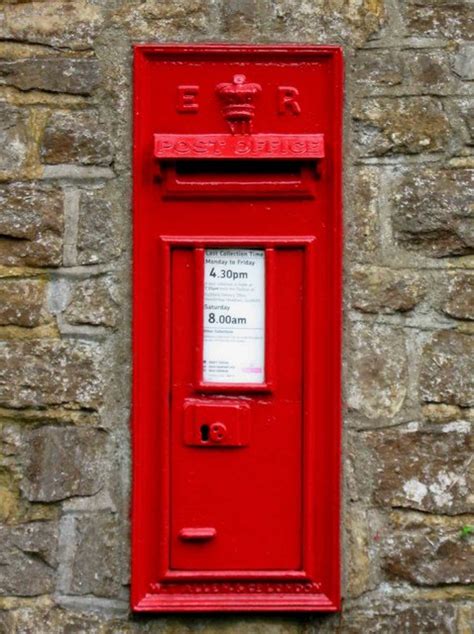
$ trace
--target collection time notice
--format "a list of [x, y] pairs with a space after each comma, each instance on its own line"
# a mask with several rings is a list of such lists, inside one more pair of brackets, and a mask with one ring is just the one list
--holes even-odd
[[263, 383], [265, 379], [264, 361], [265, 355], [265, 255], [263, 249], [206, 249], [205, 254], [204, 281], [204, 334], [203, 357], [203, 378], [205, 382], [218, 383], [237, 383], [254, 384]]

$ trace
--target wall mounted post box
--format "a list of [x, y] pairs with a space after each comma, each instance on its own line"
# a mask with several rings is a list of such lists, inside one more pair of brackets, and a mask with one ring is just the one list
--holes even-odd
[[342, 60], [340, 48], [311, 46], [144, 45], [135, 47], [134, 146], [134, 330], [132, 569], [132, 605], [136, 611], [333, 611], [339, 608], [339, 501], [340, 429], [341, 143]]

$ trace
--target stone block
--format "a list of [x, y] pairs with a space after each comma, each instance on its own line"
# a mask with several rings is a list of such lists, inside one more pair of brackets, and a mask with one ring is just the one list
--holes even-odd
[[18, 515], [18, 509], [20, 505], [20, 497], [16, 485], [15, 478], [11, 471], [0, 467], [0, 522], [5, 523], [15, 519]]
[[73, 113], [58, 111], [53, 113], [49, 119], [45, 129], [41, 147], [41, 157], [46, 164], [58, 164], [71, 163], [76, 164], [106, 166], [111, 164], [113, 156], [113, 149], [111, 141], [96, 111], [88, 110]]
[[416, 50], [411, 49], [404, 54], [404, 63], [407, 77], [407, 81], [414, 91], [421, 92], [425, 94], [449, 94], [449, 92], [456, 92], [458, 82], [456, 77], [452, 72], [452, 62], [450, 54], [445, 50], [428, 49]]
[[[11, 617], [9, 622], [10, 628], [3, 634], [104, 634], [104, 619], [92, 614], [82, 614], [80, 609], [74, 610], [64, 609], [56, 605], [54, 601], [48, 596], [43, 596], [35, 599], [23, 600], [16, 605], [7, 613]], [[114, 621], [117, 628], [113, 634], [122, 634], [124, 630], [118, 622]]]
[[386, 268], [371, 266], [358, 266], [353, 269], [350, 282], [351, 303], [354, 308], [366, 313], [385, 313], [406, 312], [412, 310], [423, 298], [426, 291], [424, 282], [420, 275], [407, 271], [393, 270]]
[[442, 285], [441, 290], [441, 296], [439, 300], [439, 307], [441, 311], [448, 315], [457, 319], [468, 320], [474, 320], [474, 272], [465, 271], [449, 274]]
[[271, 22], [267, 21], [271, 35], [274, 40], [280, 37], [280, 41], [284, 38], [288, 39], [289, 34], [293, 37], [298, 37], [300, 41], [344, 43], [349, 46], [362, 47], [366, 42], [377, 38], [385, 21], [385, 0], [372, 0], [361, 2], [334, 0], [296, 3], [292, 0], [273, 0], [270, 5]]
[[458, 613], [457, 634], [472, 634], [472, 625], [474, 622], [474, 605], [472, 601], [471, 602], [463, 605], [460, 605], [458, 609]]
[[474, 44], [463, 44], [459, 49], [455, 62], [454, 69], [461, 79], [468, 81], [474, 80]]
[[2, 546], [0, 550], [0, 595], [11, 595], [32, 596], [44, 594], [54, 591], [57, 541], [57, 526], [55, 522], [33, 522], [15, 527], [0, 526], [0, 542]]
[[[15, 463], [12, 468], [0, 467], [0, 524], [14, 525], [47, 520], [56, 520], [59, 514], [59, 508], [50, 504], [29, 503], [21, 493], [19, 482], [19, 477], [17, 471], [17, 464]], [[0, 447], [3, 443], [2, 453], [7, 453], [6, 447], [11, 439], [11, 429], [0, 431]], [[3, 459], [5, 465], [7, 461]]]
[[401, 507], [432, 513], [458, 514], [474, 511], [474, 500], [470, 499], [469, 492], [473, 484], [473, 472], [470, 464], [473, 448], [470, 423], [462, 421], [420, 430], [417, 425], [385, 431], [371, 432], [366, 437], [373, 451], [377, 467], [374, 498], [377, 504], [387, 507]]
[[0, 82], [26, 91], [34, 89], [57, 93], [66, 93], [78, 95], [89, 95], [97, 87], [99, 80], [99, 70], [97, 60], [89, 59], [47, 57], [34, 58], [0, 62]]
[[108, 262], [119, 256], [123, 247], [118, 222], [118, 206], [114, 201], [114, 197], [110, 194], [110, 190], [102, 189], [98, 190], [82, 191], [80, 196], [77, 245], [77, 256], [79, 264], [92, 264]]
[[4, 5], [2, 18], [0, 22], [0, 39], [5, 40], [16, 40], [24, 42], [44, 44], [51, 46], [75, 49], [79, 50], [91, 48], [102, 23], [102, 10], [98, 4], [89, 0], [49, 0], [45, 1], [23, 2]]
[[78, 282], [74, 285], [70, 300], [66, 308], [65, 317], [69, 323], [79, 325], [83, 324], [97, 326], [116, 327], [118, 318], [118, 289], [114, 280], [109, 276], [100, 276], [102, 277], [92, 278]]
[[132, 39], [143, 39], [172, 38], [178, 36], [182, 37], [183, 33], [194, 34], [208, 31], [212, 23], [211, 19], [217, 20], [217, 16], [213, 10], [213, 4], [203, 0], [176, 0], [172, 2], [157, 2], [153, 0], [130, 0], [124, 3], [115, 11], [111, 22], [117, 25], [124, 26]]
[[453, 331], [440, 331], [434, 335], [424, 348], [420, 373], [420, 399], [427, 403], [442, 403], [450, 405], [458, 405], [462, 407], [472, 407], [474, 403], [474, 337], [468, 334], [464, 334]]
[[472, 3], [468, 0], [434, 0], [407, 0], [404, 4], [404, 20], [409, 34], [418, 37], [446, 38], [451, 39], [474, 39], [474, 26], [472, 18]]
[[456, 634], [456, 606], [450, 603], [420, 604], [408, 605], [403, 602], [395, 604], [386, 601], [382, 603], [372, 603], [370, 608], [348, 610], [344, 616], [341, 631], [345, 634], [377, 633], [384, 634]]
[[113, 597], [118, 595], [121, 587], [120, 554], [120, 534], [116, 514], [103, 512], [94, 514], [82, 514], [75, 517], [75, 549], [72, 564], [71, 585], [67, 590], [68, 594], [85, 595], [93, 594], [98, 597]]
[[349, 203], [352, 211], [348, 215], [347, 238], [347, 249], [355, 260], [370, 260], [375, 257], [380, 247], [380, 226], [378, 205], [380, 200], [379, 179], [376, 170], [366, 167], [356, 169], [351, 179], [352, 189], [349, 194]]
[[101, 381], [98, 366], [99, 351], [97, 345], [78, 341], [36, 340], [11, 340], [0, 342], [1, 355], [4, 362], [0, 368], [0, 402], [2, 406], [15, 408], [34, 407], [43, 407], [55, 405], [67, 405], [73, 408], [81, 407], [95, 410], [101, 402]]
[[386, 423], [386, 419], [394, 417], [402, 408], [407, 392], [407, 363], [404, 334], [389, 327], [363, 323], [357, 323], [352, 326], [351, 340], [348, 403], [349, 408], [358, 412], [370, 420], [380, 419], [381, 424]]
[[46, 284], [45, 280], [37, 279], [27, 279], [7, 278], [0, 281], [0, 325], [14, 325], [26, 327], [35, 327], [46, 321], [47, 317], [44, 307], [46, 290]]
[[347, 532], [347, 593], [351, 598], [359, 596], [371, 589], [371, 555], [369, 551], [369, 524], [367, 514], [367, 510], [356, 505], [350, 505], [347, 510], [347, 518], [345, 525]]
[[392, 222], [396, 241], [405, 248], [418, 251], [429, 257], [443, 257], [469, 254], [474, 252], [474, 208], [472, 204], [472, 194], [474, 183], [474, 170], [467, 169], [451, 170], [438, 170], [430, 168], [425, 168], [404, 175], [393, 184], [393, 213]]
[[440, 102], [430, 97], [421, 96], [400, 98], [384, 97], [359, 100], [353, 111], [355, 142], [354, 146], [361, 157], [372, 157], [397, 154], [414, 154], [444, 151], [453, 136], [448, 117], [445, 113]]
[[24, 494], [28, 500], [38, 502], [53, 502], [75, 496], [88, 496], [96, 494], [102, 486], [103, 482], [102, 474], [105, 469], [105, 456], [106, 433], [96, 429], [48, 426], [35, 429], [28, 430], [22, 438], [22, 454], [21, 458], [24, 472], [21, 487]]
[[474, 410], [464, 409], [457, 406], [442, 404], [436, 404], [430, 403], [422, 407], [422, 412], [424, 420], [433, 423], [447, 423], [462, 420], [466, 420], [474, 423]]
[[63, 229], [63, 192], [59, 187], [38, 183], [18, 183], [0, 185], [0, 206], [2, 210], [0, 217], [0, 264], [6, 266], [58, 266], [62, 263]]
[[393, 86], [401, 84], [403, 80], [403, 70], [401, 64], [400, 54], [396, 51], [390, 49], [386, 50], [357, 50], [351, 65], [354, 78], [357, 84], [368, 91], [376, 86]]
[[0, 634], [10, 634], [15, 631], [14, 628], [15, 626], [13, 613], [10, 611], [7, 612], [2, 610], [0, 613]]
[[463, 518], [455, 519], [435, 516], [433, 521], [422, 517], [411, 522], [411, 526], [403, 530], [391, 529], [384, 537], [382, 547], [382, 567], [389, 578], [403, 581], [422, 586], [434, 586], [452, 584], [472, 584], [474, 580], [474, 569], [472, 562], [474, 537], [462, 537], [462, 527], [467, 521]]
[[265, 0], [229, 0], [222, 6], [224, 27], [225, 31], [234, 35], [239, 35], [243, 37], [251, 37], [253, 31], [258, 28], [267, 12], [268, 6]]
[[27, 154], [27, 127], [28, 111], [2, 102], [0, 102], [0, 170], [7, 173], [14, 173], [19, 170], [22, 166]]
[[463, 123], [465, 127], [466, 132], [464, 136], [465, 143], [469, 147], [474, 145], [474, 98], [466, 96], [466, 97], [452, 100], [452, 105], [454, 106], [454, 110]]

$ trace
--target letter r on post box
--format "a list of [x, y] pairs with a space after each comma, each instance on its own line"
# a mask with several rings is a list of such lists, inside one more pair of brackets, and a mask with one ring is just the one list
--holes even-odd
[[278, 110], [279, 114], [285, 114], [290, 113], [294, 115], [299, 115], [301, 112], [301, 107], [297, 99], [299, 95], [299, 92], [297, 88], [290, 86], [278, 86], [277, 92]]

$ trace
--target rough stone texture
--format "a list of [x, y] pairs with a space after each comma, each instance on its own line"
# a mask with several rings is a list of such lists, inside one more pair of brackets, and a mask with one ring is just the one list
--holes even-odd
[[414, 97], [405, 99], [391, 98], [366, 99], [359, 102], [353, 110], [355, 141], [360, 156], [381, 156], [393, 154], [414, 154], [439, 151], [445, 149], [453, 135], [448, 118], [439, 102], [427, 97]]
[[474, 320], [474, 274], [470, 272], [462, 272], [449, 275], [441, 288], [442, 294], [439, 303], [441, 311], [448, 315], [457, 319], [466, 320]]
[[471, 100], [462, 100], [458, 102], [461, 117], [465, 124], [468, 135], [468, 139], [467, 143], [470, 145], [474, 145], [474, 102]]
[[[192, 634], [353, 634], [382, 632], [386, 634], [472, 634], [473, 610], [471, 554], [472, 460], [473, 259], [472, 177], [474, 140], [472, 2], [465, 0], [115, 0], [4, 0], [0, 5], [0, 481], [0, 632], [7, 634], [61, 634], [65, 632]], [[135, 617], [129, 615], [130, 363], [130, 323], [132, 44], [140, 41], [293, 42], [342, 43], [346, 62], [345, 91], [344, 191], [345, 245], [344, 415], [343, 604], [342, 615], [186, 615]]]
[[352, 68], [354, 79], [362, 88], [373, 89], [374, 85], [390, 86], [394, 86], [402, 83], [403, 77], [400, 55], [397, 51], [387, 50], [359, 50], [354, 58]]
[[101, 597], [114, 597], [120, 590], [120, 537], [117, 519], [114, 514], [106, 513], [101, 513], [96, 515], [80, 515], [75, 518], [76, 547], [72, 565], [72, 582], [69, 590], [71, 594], [84, 595], [92, 594]]
[[356, 52], [352, 62], [355, 84], [359, 93], [365, 96], [369, 96], [374, 94], [385, 95], [392, 93], [393, 97], [406, 93], [414, 96], [434, 95], [447, 96], [454, 93], [468, 94], [471, 90], [460, 80], [469, 79], [469, 71], [468, 50], [457, 52], [450, 47], [445, 47], [438, 49], [414, 49], [408, 50], [390, 49], [360, 50]]
[[472, 22], [472, 5], [470, 0], [450, 0], [446, 2], [442, 0], [406, 0], [404, 16], [407, 28], [410, 34], [422, 37], [442, 37], [458, 39], [474, 39], [474, 28]]
[[470, 44], [467, 44], [460, 47], [456, 60], [455, 67], [455, 71], [462, 79], [467, 80], [474, 80], [474, 45]]
[[408, 173], [394, 183], [394, 203], [393, 226], [397, 241], [405, 248], [417, 250], [425, 255], [433, 257], [441, 257], [471, 254], [474, 249], [474, 209], [473, 205], [474, 177], [474, 170], [437, 170], [430, 168]]
[[44, 280], [28, 279], [19, 279], [11, 278], [3, 280], [0, 286], [0, 326], [7, 325], [15, 325], [27, 327], [33, 327], [38, 325], [45, 321], [44, 306], [45, 300], [46, 284]]
[[[8, 526], [23, 524], [27, 522], [38, 522], [48, 520], [57, 520], [59, 516], [59, 509], [53, 505], [36, 503], [29, 503], [22, 494], [20, 487], [20, 478], [15, 467], [0, 466], [0, 522]], [[8, 432], [5, 431], [1, 437], [2, 442], [8, 441]], [[1, 463], [7, 465], [10, 458], [2, 458]]]
[[0, 172], [14, 172], [21, 167], [25, 159], [27, 151], [27, 130], [26, 125], [28, 113], [18, 108], [9, 105], [0, 101]]
[[0, 38], [8, 40], [17, 40], [21, 41], [75, 49], [86, 49], [91, 47], [94, 37], [97, 33], [102, 21], [100, 5], [90, 0], [76, 0], [72, 3], [68, 0], [36, 0], [38, 1], [13, 4], [6, 4], [2, 10], [0, 24]]
[[56, 552], [58, 532], [56, 523], [50, 522], [35, 522], [16, 527], [0, 527], [0, 542], [3, 546], [0, 550], [0, 595], [11, 595], [32, 596], [44, 594], [54, 591], [55, 582]]
[[413, 309], [423, 297], [426, 290], [420, 276], [415, 273], [398, 271], [377, 267], [358, 267], [353, 269], [351, 286], [352, 292], [352, 306], [360, 311], [368, 313], [384, 313], [405, 312]]
[[123, 248], [120, 229], [118, 225], [117, 206], [105, 190], [101, 190], [95, 191], [83, 191], [80, 195], [77, 244], [78, 260], [79, 264], [92, 264], [106, 262], [112, 260], [118, 256]]
[[36, 603], [24, 604], [11, 611], [4, 613], [9, 617], [5, 631], [0, 630], [4, 634], [16, 633], [15, 634], [35, 632], [35, 634], [49, 634], [63, 632], [72, 632], [81, 634], [84, 632], [99, 632], [100, 622], [98, 618], [84, 616], [79, 614], [72, 614], [63, 610], [53, 607], [51, 600], [47, 603], [43, 600], [38, 600]]
[[357, 597], [371, 589], [371, 560], [369, 550], [369, 545], [370, 541], [367, 510], [351, 504], [348, 509], [346, 522], [347, 538], [347, 544], [350, 552], [347, 585], [347, 592], [350, 597]]
[[117, 325], [117, 290], [116, 285], [113, 279], [105, 277], [86, 280], [76, 284], [70, 300], [66, 308], [65, 317], [71, 324], [88, 324], [96, 326], [102, 326], [113, 327]]
[[38, 89], [56, 93], [66, 93], [82, 95], [90, 94], [98, 84], [99, 76], [97, 60], [70, 58], [59, 58], [55, 57], [43, 58], [0, 62], [0, 83], [6, 83], [22, 90]]
[[474, 406], [474, 336], [450, 331], [443, 331], [434, 335], [432, 339], [424, 348], [420, 376], [420, 396], [423, 401], [431, 403], [443, 403], [465, 407]]
[[0, 217], [0, 265], [12, 266], [57, 266], [62, 262], [63, 202], [63, 194], [60, 188], [53, 186], [37, 183], [14, 183], [6, 185], [0, 185], [0, 206], [2, 210]]
[[76, 495], [93, 495], [99, 491], [103, 483], [102, 473], [105, 456], [105, 433], [99, 430], [91, 429], [62, 428], [51, 426], [45, 426], [30, 431], [21, 438], [24, 468], [24, 477], [22, 483], [22, 490], [29, 501], [52, 502]]
[[454, 514], [474, 511], [474, 501], [470, 492], [474, 483], [474, 473], [472, 461], [473, 441], [470, 424], [462, 421], [431, 429], [420, 429], [417, 424], [401, 429], [368, 434], [368, 441], [373, 450], [377, 462], [374, 499], [379, 505], [415, 509], [427, 512]]
[[455, 607], [449, 603], [432, 605], [421, 605], [407, 606], [396, 602], [393, 604], [384, 602], [379, 605], [373, 605], [368, 609], [351, 611], [344, 621], [342, 632], [346, 634], [360, 634], [361, 632], [391, 634], [411, 633], [422, 634], [454, 634], [456, 630], [456, 614]]
[[385, 20], [385, 0], [350, 0], [346, 2], [339, 0], [324, 0], [320, 2], [312, 2], [296, 4], [291, 0], [277, 0], [269, 5], [273, 15], [273, 21], [269, 23], [271, 33], [280, 36], [289, 32], [296, 32], [304, 41], [311, 37], [313, 41], [320, 41], [323, 37], [326, 41], [337, 42], [343, 42], [349, 45], [361, 46], [368, 40], [376, 37]]
[[354, 254], [354, 260], [371, 261], [377, 254], [380, 244], [380, 225], [378, 203], [379, 188], [377, 174], [369, 168], [360, 168], [355, 173], [351, 185], [352, 214], [348, 221], [346, 238], [348, 246]]
[[85, 111], [76, 113], [57, 112], [51, 115], [45, 130], [41, 150], [41, 155], [45, 163], [50, 164], [77, 163], [83, 165], [109, 165], [112, 161], [112, 147], [109, 137], [99, 119], [98, 113], [94, 111]]
[[210, 22], [214, 16], [213, 3], [205, 0], [181, 0], [172, 3], [150, 0], [120, 0], [120, 7], [111, 18], [113, 24], [126, 27], [130, 37], [136, 40], [144, 40], [153, 39], [157, 41], [160, 37], [164, 37], [169, 41], [174, 39], [176, 35], [185, 33], [189, 37], [195, 37], [199, 34], [208, 31]]
[[470, 422], [474, 422], [474, 410], [470, 409], [461, 408], [457, 406], [442, 404], [429, 404], [422, 407], [423, 418], [429, 422], [438, 423], [446, 423], [464, 419]]
[[254, 22], [264, 13], [266, 8], [265, 3], [260, 0], [230, 0], [223, 5], [223, 15], [224, 29], [229, 32], [245, 37], [251, 32]]
[[453, 65], [449, 53], [444, 50], [439, 51], [433, 50], [417, 50], [406, 53], [404, 61], [410, 85], [414, 87], [414, 89], [423, 93], [438, 94], [448, 94], [451, 89], [454, 92], [459, 89], [457, 85], [456, 78], [452, 73], [451, 68]]
[[2, 406], [17, 408], [24, 407], [43, 407], [53, 405], [68, 405], [72, 407], [97, 408], [101, 399], [101, 390], [96, 347], [90, 343], [46, 340], [10, 341], [0, 342], [1, 356], [5, 362], [0, 368], [0, 402]]
[[472, 565], [472, 559], [474, 552], [472, 539], [461, 537], [460, 529], [462, 522], [457, 529], [447, 529], [442, 526], [427, 527], [417, 531], [396, 532], [386, 536], [383, 546], [383, 568], [388, 577], [410, 582], [417, 585], [435, 586], [442, 584], [471, 584], [474, 579], [474, 571]]
[[393, 417], [402, 408], [407, 392], [407, 362], [404, 335], [398, 331], [376, 325], [358, 323], [353, 326], [352, 338], [351, 363], [348, 405], [353, 410], [359, 412], [370, 420], [387, 419]]

